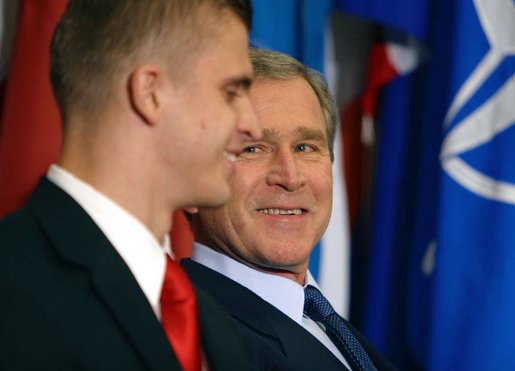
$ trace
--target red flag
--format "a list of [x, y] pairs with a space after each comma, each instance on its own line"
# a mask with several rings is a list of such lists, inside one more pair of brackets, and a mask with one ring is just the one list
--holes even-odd
[[377, 96], [380, 89], [398, 76], [405, 75], [413, 71], [420, 63], [422, 56], [422, 50], [418, 43], [412, 38], [406, 36], [404, 42], [380, 41], [375, 42], [371, 49], [367, 76], [368, 76], [362, 103], [364, 116], [372, 118], [376, 114]]
[[2, 112], [0, 130], [0, 217], [23, 205], [35, 186], [38, 180], [46, 171], [49, 165], [57, 159], [60, 147], [61, 133], [58, 111], [50, 88], [49, 77], [49, 46], [53, 30], [66, 5], [67, 0], [22, 0], [20, 4], [19, 20], [5, 93]]

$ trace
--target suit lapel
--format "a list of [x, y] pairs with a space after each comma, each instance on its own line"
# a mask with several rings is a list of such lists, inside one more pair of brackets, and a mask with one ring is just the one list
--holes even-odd
[[[173, 353], [161, 326], [144, 295], [128, 268], [124, 264], [120, 264], [118, 259], [108, 259], [98, 260], [92, 272], [92, 283], [101, 298], [112, 313], [114, 318], [138, 351], [145, 359], [150, 368], [155, 370], [164, 369], [180, 370], [179, 364]], [[165, 362], [170, 365], [165, 368]]]
[[124, 261], [86, 212], [67, 194], [48, 180], [42, 179], [28, 205], [29, 210], [39, 222], [59, 256], [68, 263], [80, 266], [89, 271], [92, 289], [97, 293], [100, 302], [104, 303], [123, 332], [151, 370], [181, 370], [163, 331], [144, 294]]
[[[296, 370], [348, 370], [328, 349], [306, 330], [288, 317], [282, 318], [283, 314], [278, 311], [269, 313], [270, 319], [274, 326], [276, 333], [280, 334], [279, 336], [285, 354]], [[302, 353], [302, 357], [297, 356]]]
[[255, 298], [260, 298], [246, 288], [224, 276], [204, 266], [189, 259], [182, 259], [181, 263], [187, 271], [193, 282], [199, 285], [204, 290], [219, 301], [223, 305], [224, 309], [234, 317], [239, 319], [255, 331], [274, 338], [278, 338], [278, 335], [260, 305], [256, 305]]
[[202, 265], [185, 258], [181, 262], [194, 282], [201, 283], [202, 288], [217, 299], [232, 316], [243, 322], [255, 331], [271, 338], [276, 339], [289, 362], [295, 370], [346, 370], [345, 366], [322, 344], [301, 326], [255, 294], [236, 282]]
[[[201, 339], [203, 350], [206, 356], [211, 371], [224, 370], [250, 370], [250, 366], [246, 357], [244, 349], [240, 339], [235, 330], [226, 311], [208, 294], [198, 287], [195, 287], [197, 298], [201, 332]], [[228, 356], [228, 349], [230, 349], [230, 356]]]

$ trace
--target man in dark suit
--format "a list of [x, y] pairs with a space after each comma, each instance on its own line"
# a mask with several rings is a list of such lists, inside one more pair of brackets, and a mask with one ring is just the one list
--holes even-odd
[[200, 370], [201, 362], [212, 370], [238, 370], [247, 368], [248, 360], [225, 311], [201, 289], [196, 290], [196, 298], [191, 284], [182, 269], [167, 256], [170, 250], [167, 234], [171, 227], [172, 211], [190, 205], [219, 206], [230, 197], [229, 176], [233, 168], [230, 158], [240, 154], [243, 139], [259, 139], [261, 132], [247, 96], [253, 71], [248, 56], [248, 32], [251, 16], [250, 2], [243, 0], [134, 0], [112, 1], [72, 0], [56, 29], [51, 46], [51, 81], [63, 121], [63, 145], [58, 163], [51, 166], [24, 208], [6, 217], [0, 225], [0, 370]]
[[251, 50], [255, 78], [250, 93], [251, 101], [263, 128], [263, 139], [246, 141], [244, 152], [235, 160], [235, 171], [231, 179], [233, 195], [227, 204], [218, 208], [189, 208], [195, 241], [192, 259], [182, 261], [192, 280], [219, 300], [231, 314], [234, 322], [245, 340], [256, 370], [393, 370], [392, 366], [347, 322], [334, 312], [308, 271], [309, 255], [328, 225], [332, 206], [332, 173], [333, 143], [337, 118], [336, 109], [324, 83], [319, 75], [288, 56], [276, 52], [261, 50]]

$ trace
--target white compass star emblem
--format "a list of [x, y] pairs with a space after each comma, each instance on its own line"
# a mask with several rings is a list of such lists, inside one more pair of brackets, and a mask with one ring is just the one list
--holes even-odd
[[[461, 159], [458, 155], [489, 142], [497, 135], [515, 124], [515, 72], [484, 103], [459, 122], [455, 126], [447, 135], [443, 143], [440, 157], [444, 170], [458, 183], [473, 193], [486, 198], [511, 204], [515, 204], [515, 184], [495, 179], [480, 172]], [[482, 27], [490, 45], [489, 50], [458, 91], [447, 113], [445, 120], [446, 125], [450, 124], [460, 110], [473, 96], [506, 57], [515, 55], [515, 2], [511, 0], [473, 0]]]

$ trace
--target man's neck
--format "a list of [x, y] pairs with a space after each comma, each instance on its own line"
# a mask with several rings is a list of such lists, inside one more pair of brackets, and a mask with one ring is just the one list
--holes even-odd
[[117, 169], [110, 170], [105, 163], [101, 166], [87, 165], [89, 166], [76, 166], [75, 164], [64, 161], [59, 161], [58, 165], [116, 203], [136, 218], [148, 228], [158, 241], [162, 241], [164, 235], [170, 231], [172, 224], [172, 220], [173, 208], [164, 206], [166, 205], [159, 197], [159, 193], [153, 191], [133, 178], [132, 174], [126, 177], [123, 176], [124, 172]]

